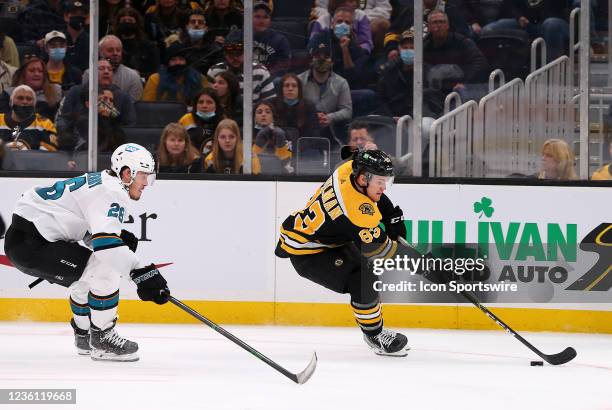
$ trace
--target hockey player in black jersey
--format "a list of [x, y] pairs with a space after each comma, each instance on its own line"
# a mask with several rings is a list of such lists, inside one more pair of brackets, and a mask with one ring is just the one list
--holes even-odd
[[[405, 335], [383, 328], [382, 310], [378, 293], [373, 289], [374, 275], [367, 269], [362, 269], [362, 265], [375, 258], [392, 258], [397, 250], [397, 237], [406, 235], [402, 211], [398, 206], [394, 207], [384, 192], [394, 179], [393, 165], [389, 155], [379, 150], [355, 151], [350, 160], [340, 166], [315, 193], [303, 209], [295, 212], [285, 219], [281, 227], [279, 240], [275, 252], [278, 257], [289, 258], [299, 275], [338, 293], [350, 293], [352, 306], [357, 323], [363, 332], [366, 343], [379, 355], [406, 356], [409, 349]], [[385, 224], [385, 232], [378, 226], [381, 221]], [[358, 249], [367, 245], [375, 250]]]

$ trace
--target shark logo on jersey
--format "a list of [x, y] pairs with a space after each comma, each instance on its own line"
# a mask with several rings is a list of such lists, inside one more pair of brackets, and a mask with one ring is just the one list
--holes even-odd
[[128, 152], [134, 152], [139, 150], [139, 148], [131, 145], [129, 145], [124, 149]]

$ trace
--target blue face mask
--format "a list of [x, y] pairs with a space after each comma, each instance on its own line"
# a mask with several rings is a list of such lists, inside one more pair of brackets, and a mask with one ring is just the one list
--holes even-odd
[[191, 39], [192, 40], [197, 41], [203, 38], [206, 33], [206, 30], [204, 29], [188, 29], [188, 33]]
[[403, 63], [407, 65], [413, 65], [414, 63], [414, 58], [415, 54], [414, 50], [410, 49], [401, 49], [400, 52], [400, 57]]
[[348, 24], [344, 23], [340, 23], [335, 25], [334, 29], [334, 33], [337, 38], [339, 39], [342, 37], [351, 35], [350, 34], [350, 27]]
[[204, 120], [209, 120], [215, 117], [216, 113], [214, 111], [212, 112], [205, 112], [197, 111], [196, 114], [199, 117]]
[[294, 99], [284, 98], [284, 103], [289, 106], [294, 106], [298, 104], [299, 103], [299, 99]]
[[66, 54], [66, 48], [53, 48], [49, 49], [49, 58], [55, 61], [60, 61], [64, 59]]

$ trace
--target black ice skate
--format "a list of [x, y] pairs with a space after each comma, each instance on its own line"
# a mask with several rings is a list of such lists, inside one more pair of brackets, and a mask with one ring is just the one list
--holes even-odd
[[74, 331], [75, 341], [75, 345], [77, 349], [77, 353], [80, 355], [90, 355], [91, 349], [89, 341], [90, 339], [89, 331], [78, 328], [74, 320], [75, 319], [71, 319], [70, 323]]
[[139, 360], [138, 352], [138, 344], [121, 337], [117, 333], [115, 329], [115, 321], [110, 328], [103, 330], [96, 327], [92, 324], [90, 332], [91, 336], [90, 342], [91, 346], [91, 359], [101, 361], [115, 361], [126, 362]]
[[407, 345], [407, 337], [400, 333], [385, 329], [383, 329], [377, 336], [368, 336], [364, 334], [364, 340], [374, 351], [377, 355], [392, 356], [397, 356], [402, 357], [407, 355], [407, 350], [411, 349]]

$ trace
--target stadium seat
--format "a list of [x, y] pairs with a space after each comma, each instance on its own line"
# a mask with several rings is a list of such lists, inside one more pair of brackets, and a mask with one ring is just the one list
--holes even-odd
[[530, 52], [530, 45], [527, 33], [521, 30], [513, 30], [506, 29], [502, 30], [496, 30], [488, 32], [484, 32], [478, 40], [478, 46], [485, 56], [491, 65], [491, 69], [501, 69], [504, 73], [507, 82], [514, 78], [525, 78], [529, 72]]
[[5, 153], [2, 163], [4, 170], [25, 171], [65, 171], [69, 170], [68, 161], [72, 160], [72, 152], [54, 152], [35, 150], [13, 151], [10, 150]]
[[125, 136], [127, 142], [135, 143], [141, 145], [146, 148], [153, 153], [156, 151], [161, 135], [163, 128], [159, 127], [125, 127], [123, 128]]
[[276, 19], [272, 21], [271, 28], [286, 36], [289, 42], [290, 48], [293, 50], [303, 50], [306, 48], [308, 39], [307, 26], [306, 19], [297, 20], [289, 19]]
[[169, 123], [174, 122], [178, 122], [181, 117], [187, 112], [187, 108], [184, 103], [174, 102], [151, 102], [139, 101], [134, 104], [137, 120], [136, 125], [140, 127], [155, 127], [164, 128]]
[[330, 175], [330, 158], [331, 154], [330, 145], [330, 141], [326, 138], [302, 137], [298, 139], [297, 145], [296, 174], [299, 175]]
[[292, 18], [297, 19], [306, 20], [310, 13], [313, 4], [313, 0], [283, 0], [279, 1], [274, 1], [274, 19], [283, 18]]

